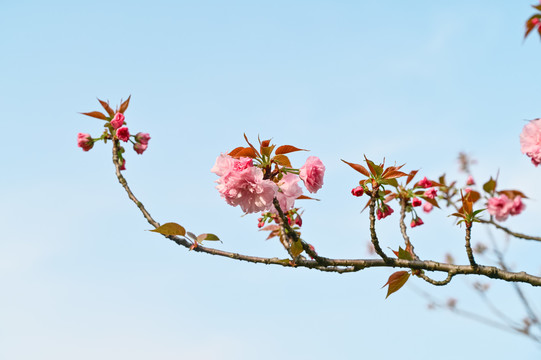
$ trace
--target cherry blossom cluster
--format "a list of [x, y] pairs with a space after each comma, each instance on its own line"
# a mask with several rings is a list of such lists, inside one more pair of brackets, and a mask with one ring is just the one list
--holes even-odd
[[[106, 111], [108, 116], [98, 111], [81, 114], [106, 121], [104, 134], [97, 138], [92, 138], [91, 134], [83, 133], [79, 133], [77, 139], [77, 143], [84, 151], [88, 151], [93, 148], [95, 142], [103, 140], [105, 142], [108, 140], [128, 142], [132, 142], [134, 151], [138, 154], [142, 154], [148, 147], [150, 136], [148, 133], [139, 132], [135, 135], [130, 135], [130, 131], [126, 125], [125, 117], [124, 113], [128, 108], [130, 98], [123, 102], [118, 109], [114, 111], [108, 103], [98, 99], [99, 102]], [[123, 155], [125, 151], [123, 147], [119, 145], [118, 157], [121, 170], [125, 170], [126, 160]]]
[[541, 162], [541, 119], [538, 118], [530, 121], [525, 125], [520, 136], [521, 151], [529, 157], [531, 158], [531, 162], [537, 167]]
[[219, 176], [216, 187], [222, 198], [231, 206], [240, 206], [244, 213], [264, 212], [257, 224], [261, 228], [266, 221], [271, 221], [278, 212], [273, 203], [276, 198], [282, 211], [290, 217], [292, 222], [301, 225], [300, 215], [296, 214], [295, 201], [303, 195], [303, 191], [299, 184], [301, 179], [309, 193], [316, 193], [323, 185], [325, 167], [319, 158], [312, 156], [308, 157], [305, 164], [299, 169], [292, 168], [286, 153], [303, 150], [287, 145], [276, 148], [276, 156], [271, 155], [276, 145], [270, 145], [269, 140], [261, 142], [259, 151], [248, 142], [251, 147], [243, 148], [238, 148], [227, 154], [221, 154], [210, 171]]
[[493, 216], [499, 221], [505, 221], [510, 215], [514, 216], [519, 214], [525, 209], [525, 205], [522, 201], [522, 197], [518, 195], [511, 199], [507, 195], [503, 194], [502, 195], [490, 198], [487, 203], [487, 209], [489, 213]]

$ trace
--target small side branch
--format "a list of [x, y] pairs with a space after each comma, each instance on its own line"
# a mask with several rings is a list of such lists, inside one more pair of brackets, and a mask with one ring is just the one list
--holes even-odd
[[541, 237], [537, 237], [523, 234], [516, 232], [513, 231], [497, 223], [492, 219], [490, 220], [479, 220], [481, 223], [488, 224], [492, 225], [498, 229], [503, 231], [508, 234], [516, 238], [522, 239], [526, 240], [537, 241], [541, 242]]
[[427, 282], [433, 285], [438, 286], [442, 286], [446, 285], [451, 282], [452, 278], [457, 274], [453, 273], [455, 272], [449, 271], [446, 279], [440, 281], [432, 279], [429, 277], [423, 272], [420, 273], [419, 276], [420, 277]]
[[379, 243], [375, 228], [375, 220], [376, 222], [375, 213], [375, 199], [378, 192], [378, 187], [372, 189], [371, 196], [369, 211], [370, 228], [371, 240], [373, 245], [376, 252], [385, 262], [385, 263], [389, 263], [391, 260], [383, 251], [380, 246]]
[[466, 222], [466, 227], [465, 246], [469, 261], [472, 267], [478, 267], [477, 263], [476, 263], [474, 258], [473, 253], [470, 242], [471, 237], [471, 233], [472, 223]]

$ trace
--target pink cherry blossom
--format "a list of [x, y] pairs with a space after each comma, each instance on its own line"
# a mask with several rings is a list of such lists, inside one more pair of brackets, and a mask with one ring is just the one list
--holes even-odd
[[276, 184], [270, 180], [264, 180], [262, 169], [255, 167], [249, 167], [239, 172], [228, 173], [227, 178], [219, 178], [217, 189], [228, 204], [232, 206], [236, 206], [240, 205], [241, 209], [246, 213], [250, 213], [266, 211], [270, 210], [273, 205], [273, 200], [277, 193], [278, 188]]
[[88, 151], [93, 147], [94, 143], [94, 142], [89, 134], [83, 133], [78, 133], [77, 141], [78, 147], [82, 147], [83, 151]]
[[211, 173], [212, 172], [221, 177], [227, 174], [232, 170], [234, 165], [235, 159], [228, 155], [221, 153], [217, 158], [215, 164], [211, 169]]
[[493, 216], [499, 221], [505, 221], [509, 216], [514, 205], [514, 202], [505, 195], [500, 195], [502, 196], [490, 198], [488, 201], [487, 208], [488, 212]]
[[422, 208], [425, 213], [430, 213], [432, 211], [433, 207], [433, 205], [431, 203], [425, 202]]
[[120, 127], [116, 132], [117, 138], [125, 142], [127, 142], [128, 141], [130, 136], [129, 129], [126, 127]]
[[306, 161], [306, 163], [301, 167], [299, 172], [299, 176], [303, 181], [307, 190], [311, 193], [316, 193], [323, 185], [323, 180], [325, 169], [325, 167], [319, 158], [314, 156], [310, 156]]
[[352, 189], [351, 192], [353, 196], [359, 197], [363, 195], [364, 191], [363, 187], [361, 186], [357, 186], [357, 187]]
[[418, 197], [417, 199], [416, 197], [412, 199], [411, 202], [412, 207], [417, 207], [421, 205], [422, 203], [422, 202]]
[[138, 142], [134, 144], [134, 150], [135, 150], [137, 154], [143, 154], [143, 152], [147, 149], [148, 145], [146, 144], [138, 143]]
[[[281, 208], [284, 213], [290, 210], [294, 207], [295, 200], [302, 194], [302, 188], [298, 185], [299, 177], [294, 174], [288, 173], [277, 184], [279, 189], [276, 195], [276, 197], [278, 200]], [[270, 211], [274, 213], [278, 213], [274, 207]]]
[[144, 145], [148, 145], [148, 143], [151, 138], [149, 134], [147, 133], [142, 133], [140, 132], [136, 134], [135, 137], [136, 142], [140, 143]]
[[122, 113], [116, 113], [110, 123], [112, 127], [116, 130], [120, 128], [124, 123], [125, 117]]
[[437, 196], [437, 192], [436, 188], [431, 188], [427, 190], [426, 190], [424, 194], [427, 198], [433, 199]]
[[417, 183], [417, 187], [418, 186], [425, 188], [428, 188], [432, 186], [432, 182], [425, 177]]
[[517, 215], [521, 213], [525, 208], [526, 207], [522, 200], [521, 196], [516, 196], [512, 201], [513, 203], [510, 210], [510, 214], [513, 215]]
[[533, 164], [537, 167], [541, 162], [541, 119], [536, 119], [527, 123], [524, 127], [520, 136], [521, 151], [529, 157], [530, 157]]

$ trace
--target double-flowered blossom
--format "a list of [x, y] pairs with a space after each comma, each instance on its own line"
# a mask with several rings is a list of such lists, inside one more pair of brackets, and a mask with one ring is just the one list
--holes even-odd
[[216, 187], [221, 195], [228, 204], [232, 206], [240, 206], [245, 213], [250, 213], [266, 211], [270, 210], [273, 204], [273, 200], [279, 190], [274, 181], [263, 179], [263, 172], [259, 167], [254, 167], [252, 159], [248, 158], [235, 159], [228, 155], [222, 154], [217, 158], [215, 165], [210, 171], [221, 177], [217, 181], [218, 185]]
[[505, 194], [503, 194], [497, 197], [493, 197], [488, 200], [487, 209], [489, 213], [493, 216], [499, 221], [505, 221], [509, 215], [518, 215], [526, 208], [522, 200], [521, 196], [517, 196], [513, 199], [509, 199]]
[[[298, 185], [299, 177], [293, 174], [288, 173], [277, 183], [279, 189], [275, 197], [279, 200], [280, 208], [285, 212], [291, 210], [294, 206], [295, 201], [298, 197], [302, 195], [302, 188]], [[277, 209], [272, 208], [271, 210], [274, 214]]]
[[529, 157], [530, 157], [533, 164], [537, 167], [541, 162], [541, 119], [538, 118], [529, 122], [524, 127], [520, 136], [521, 151]]
[[129, 129], [126, 127], [122, 127], [116, 130], [116, 135], [118, 138], [119, 139], [125, 142], [127, 142], [128, 141], [130, 136]]
[[322, 188], [323, 184], [323, 180], [325, 169], [325, 167], [319, 158], [314, 156], [309, 156], [306, 162], [299, 170], [299, 176], [303, 181], [307, 190], [311, 193], [315, 193]]

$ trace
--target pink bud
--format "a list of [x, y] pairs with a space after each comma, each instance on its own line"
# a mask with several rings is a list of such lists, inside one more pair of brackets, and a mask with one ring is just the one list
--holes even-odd
[[417, 199], [416, 197], [411, 200], [411, 204], [413, 207], [417, 207], [421, 205], [422, 203], [422, 202], [418, 197]]
[[116, 113], [110, 123], [111, 125], [115, 130], [119, 128], [123, 125], [125, 118], [125, 116], [121, 113]]
[[417, 183], [417, 187], [418, 186], [425, 188], [428, 188], [432, 186], [432, 182], [425, 177]]
[[120, 127], [116, 132], [117, 138], [125, 142], [127, 142], [128, 141], [130, 136], [129, 131], [130, 130], [126, 127]]
[[300, 227], [302, 227], [302, 219], [300, 215], [297, 215], [295, 222], [295, 224], [299, 226]]
[[534, 26], [539, 24], [540, 22], [541, 21], [537, 18], [532, 18], [534, 19], [530, 19], [532, 20], [530, 21], [533, 26], [534, 24]]
[[428, 213], [432, 211], [433, 207], [434, 206], [430, 203], [426, 202], [425, 203], [422, 208], [425, 213]]
[[470, 175], [469, 175], [466, 182], [466, 185], [471, 186], [471, 185], [475, 185], [475, 182], [472, 176]]
[[78, 133], [77, 142], [78, 146], [82, 148], [84, 151], [88, 151], [93, 147], [94, 143], [94, 142], [89, 134], [83, 133]]
[[123, 159], [123, 162], [120, 168], [120, 170], [126, 170], [125, 163], [126, 165], [126, 159]]
[[437, 190], [434, 188], [430, 188], [430, 189], [425, 191], [424, 196], [429, 197], [427, 198], [434, 199], [437, 195]]
[[147, 149], [148, 145], [140, 143], [135, 143], [134, 146], [134, 150], [135, 150], [137, 154], [143, 154], [143, 152]]
[[383, 214], [383, 213], [380, 208], [378, 208], [376, 213], [377, 215], [377, 219], [380, 220], [384, 217]]
[[358, 186], [358, 187], [352, 189], [351, 192], [353, 196], [359, 197], [363, 195], [364, 191], [363, 187], [362, 186]]
[[136, 134], [135, 137], [136, 142], [140, 143], [144, 145], [148, 145], [148, 143], [151, 138], [149, 134], [147, 133], [142, 133], [140, 132]]

